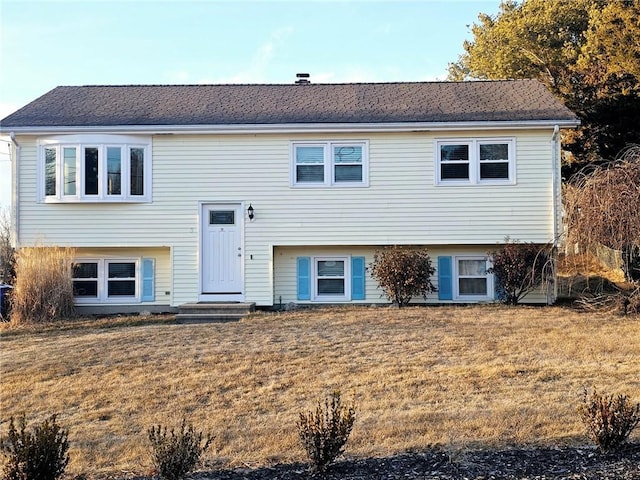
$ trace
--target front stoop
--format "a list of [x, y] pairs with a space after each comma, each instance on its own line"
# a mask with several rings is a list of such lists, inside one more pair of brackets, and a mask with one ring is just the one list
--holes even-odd
[[178, 306], [178, 313], [176, 316], [176, 322], [180, 324], [185, 323], [202, 323], [225, 322], [238, 321], [255, 311], [255, 303], [244, 303], [201, 302], [197, 303], [189, 303]]

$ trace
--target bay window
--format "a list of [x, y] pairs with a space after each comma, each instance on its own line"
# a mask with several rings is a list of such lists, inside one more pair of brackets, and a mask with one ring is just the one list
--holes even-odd
[[151, 202], [151, 141], [148, 137], [102, 136], [87, 136], [75, 135], [41, 139], [43, 200], [49, 202]]

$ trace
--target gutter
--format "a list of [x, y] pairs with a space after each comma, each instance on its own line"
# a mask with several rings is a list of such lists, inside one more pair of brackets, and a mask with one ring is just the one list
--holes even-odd
[[553, 221], [553, 246], [552, 253], [554, 260], [552, 264], [553, 276], [553, 283], [547, 287], [547, 304], [552, 305], [558, 297], [557, 266], [557, 253], [559, 238], [560, 221], [562, 218], [561, 189], [559, 184], [560, 176], [559, 151], [560, 153], [560, 127], [556, 124], [553, 131], [550, 142], [552, 151], [552, 189]]
[[553, 206], [553, 243], [554, 247], [557, 247], [559, 238], [559, 224], [558, 219], [561, 218], [561, 213], [559, 209], [561, 205], [559, 201], [559, 196], [560, 196], [558, 183], [560, 167], [559, 162], [559, 151], [560, 147], [559, 142], [559, 134], [560, 130], [559, 125], [555, 124], [551, 139], [552, 151], [552, 184]]
[[[17, 141], [15, 137], [15, 132], [11, 131], [9, 134], [13, 146], [10, 150], [10, 159], [12, 175], [12, 183], [11, 202], [12, 204], [11, 211], [12, 235], [12, 246], [17, 249], [18, 246], [19, 232], [19, 211], [18, 190], [19, 168], [20, 163], [19, 161], [21, 149], [21, 145]], [[15, 148], [16, 154], [14, 159], [12, 154]]]
[[[580, 124], [578, 120], [549, 120], [515, 121], [482, 121], [460, 122], [400, 122], [378, 123], [318, 123], [284, 124], [182, 125], [136, 125], [84, 126], [17, 126], [12, 128], [12, 132], [35, 135], [58, 134], [93, 133], [130, 134], [136, 133], [143, 134], [229, 134], [324, 133], [338, 133], [342, 132], [353, 133], [378, 132], [416, 132], [466, 130], [532, 129], [545, 129], [552, 126], [565, 127], [574, 127]], [[4, 130], [0, 126], [0, 134]]]

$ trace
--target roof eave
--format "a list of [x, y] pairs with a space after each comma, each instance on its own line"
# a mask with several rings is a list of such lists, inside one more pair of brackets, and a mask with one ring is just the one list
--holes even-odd
[[549, 119], [545, 120], [509, 121], [473, 121], [451, 122], [401, 122], [379, 123], [340, 123], [260, 124], [206, 125], [141, 125], [79, 126], [0, 126], [0, 134], [7, 134], [11, 133], [27, 135], [96, 133], [106, 133], [177, 134], [233, 134], [270, 133], [330, 133], [351, 132], [355, 133], [368, 132], [415, 132], [426, 131], [471, 130], [526, 129], [544, 129], [558, 125], [561, 128], [573, 128], [579, 125], [580, 121], [576, 119]]

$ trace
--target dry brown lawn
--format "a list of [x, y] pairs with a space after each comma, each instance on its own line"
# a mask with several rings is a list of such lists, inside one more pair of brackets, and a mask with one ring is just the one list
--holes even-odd
[[0, 374], [0, 433], [6, 433], [9, 416], [26, 412], [28, 420], [39, 420], [58, 412], [60, 423], [70, 431], [71, 461], [67, 472], [95, 477], [149, 472], [150, 464], [146, 431], [152, 424], [178, 425], [184, 415], [199, 428], [215, 433], [218, 438], [206, 458], [211, 466], [255, 466], [304, 460], [295, 425], [299, 411], [311, 409], [319, 398], [338, 388], [347, 400], [354, 398], [359, 414], [345, 454], [352, 457], [381, 456], [438, 445], [456, 452], [466, 448], [537, 444], [552, 445], [587, 443], [575, 411], [585, 387], [597, 386], [601, 392], [623, 393], [640, 402], [640, 318], [580, 313], [567, 308], [475, 306], [471, 307], [349, 308], [253, 315], [238, 323], [188, 325], [111, 323], [104, 321], [65, 324], [61, 327], [1, 331]]

